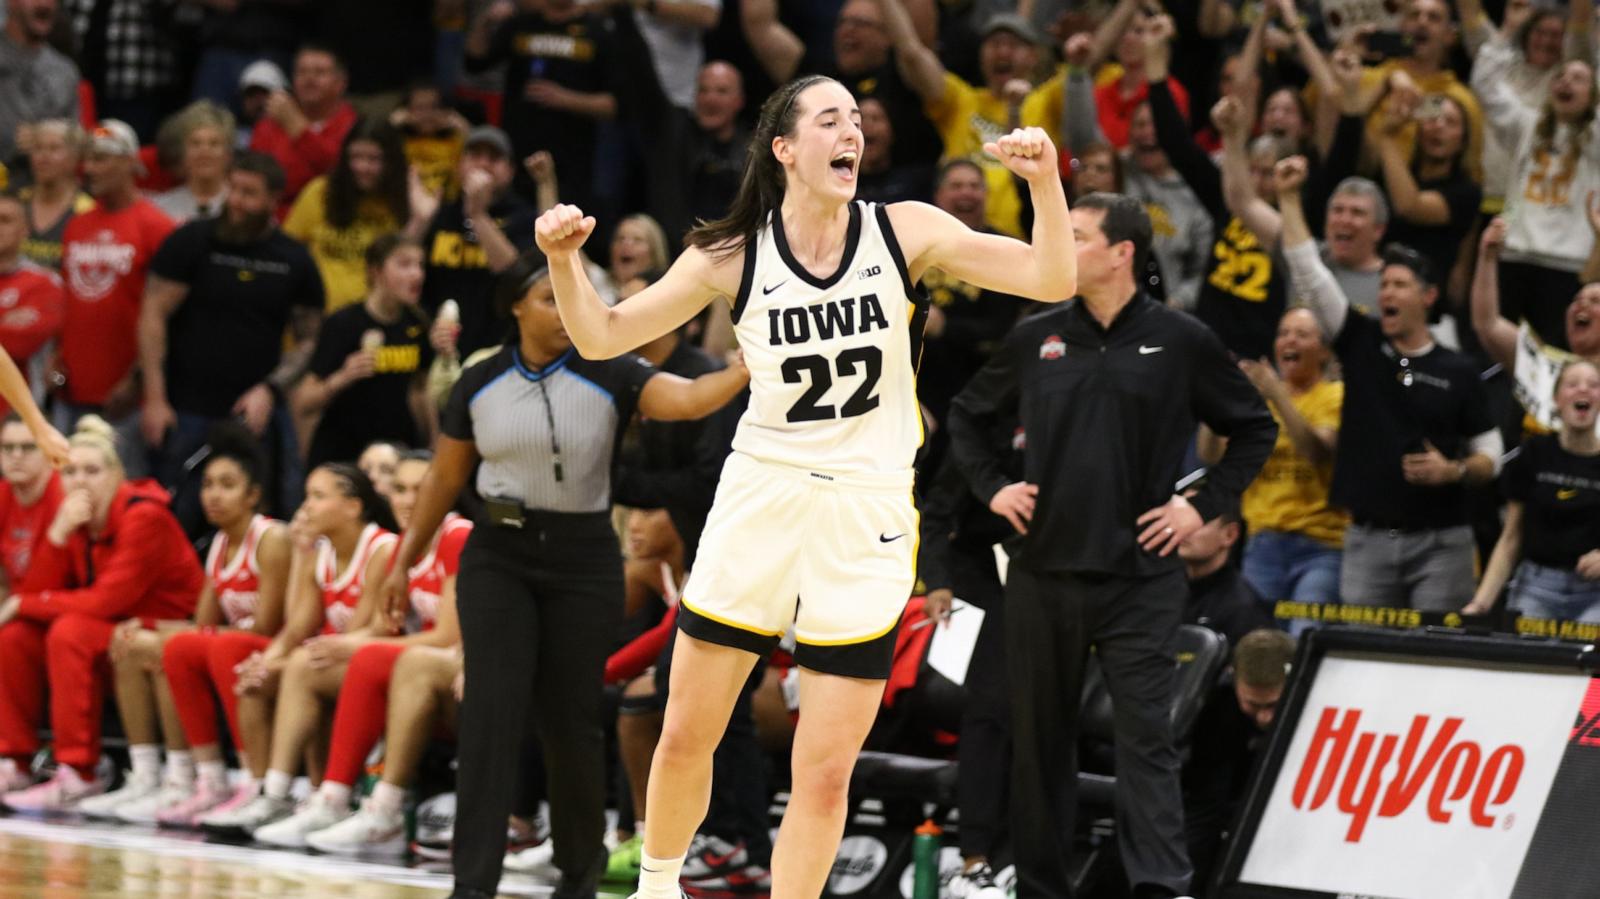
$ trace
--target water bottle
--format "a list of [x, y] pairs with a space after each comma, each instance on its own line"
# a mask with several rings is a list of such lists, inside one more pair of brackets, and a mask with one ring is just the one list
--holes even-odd
[[913, 862], [914, 868], [913, 899], [940, 899], [940, 859], [942, 830], [931, 818], [916, 828], [913, 844]]

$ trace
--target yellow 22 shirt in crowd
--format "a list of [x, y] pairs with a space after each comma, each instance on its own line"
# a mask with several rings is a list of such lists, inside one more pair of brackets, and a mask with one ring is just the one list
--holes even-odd
[[348, 227], [336, 227], [328, 221], [326, 213], [327, 177], [323, 176], [312, 180], [296, 200], [283, 226], [284, 232], [307, 246], [323, 279], [328, 313], [364, 299], [368, 288], [365, 255], [367, 249], [379, 236], [398, 230], [401, 226], [387, 206], [377, 197], [365, 197], [358, 205], [355, 221]]
[[[1251, 534], [1266, 530], [1302, 534], [1335, 548], [1341, 547], [1349, 517], [1344, 511], [1329, 506], [1329, 495], [1333, 474], [1332, 462], [1317, 466], [1296, 451], [1277, 411], [1273, 409], [1274, 418], [1279, 424], [1277, 440], [1272, 452], [1256, 479], [1242, 496], [1242, 513]], [[1323, 381], [1305, 393], [1293, 398], [1293, 405], [1313, 428], [1339, 429], [1345, 384], [1335, 381]]]

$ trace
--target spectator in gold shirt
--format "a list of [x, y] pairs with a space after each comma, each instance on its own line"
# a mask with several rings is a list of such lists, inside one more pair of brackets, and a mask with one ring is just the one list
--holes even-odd
[[1238, 364], [1266, 400], [1280, 428], [1272, 454], [1242, 498], [1242, 511], [1249, 533], [1243, 564], [1243, 577], [1268, 601], [1338, 602], [1343, 535], [1349, 517], [1328, 503], [1344, 392], [1342, 382], [1327, 379], [1326, 372], [1332, 353], [1315, 317], [1305, 308], [1294, 308], [1281, 317], [1274, 345], [1275, 360], [1243, 360]]

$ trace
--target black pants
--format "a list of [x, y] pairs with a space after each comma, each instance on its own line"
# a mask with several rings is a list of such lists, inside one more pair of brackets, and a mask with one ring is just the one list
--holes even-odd
[[458, 815], [454, 834], [455, 885], [495, 892], [501, 876], [507, 820], [514, 804], [525, 731], [531, 723], [545, 757], [555, 864], [567, 885], [583, 881], [603, 865], [605, 766], [602, 706], [603, 667], [623, 617], [623, 579], [620, 552], [607, 515], [533, 515], [521, 530], [479, 524], [464, 547], [458, 579], [458, 604], [463, 641], [466, 688], [459, 724]]
[[[768, 815], [771, 795], [766, 772], [766, 758], [759, 744], [753, 719], [752, 696], [763, 679], [765, 660], [757, 662], [737, 697], [726, 729], [714, 752], [712, 785], [708, 813], [699, 830], [734, 844], [744, 842], [751, 864], [769, 867], [772, 848]], [[667, 697], [673, 651], [676, 641], [676, 631], [659, 658], [656, 667], [656, 685], [659, 697]]]
[[1119, 850], [1134, 890], [1168, 890], [1173, 896], [1185, 893], [1192, 874], [1184, 843], [1179, 757], [1172, 740], [1169, 712], [1174, 688], [1176, 639], [1186, 587], [1180, 571], [1145, 579], [1034, 572], [1011, 566], [1007, 586], [1006, 633], [1013, 707], [1012, 830], [1019, 899], [1071, 897], [1070, 864], [1076, 806], [1078, 720], [1086, 661], [1093, 646], [1111, 695], [1115, 719], [1116, 815]]
[[959, 846], [963, 856], [993, 858], [1005, 835], [1012, 749], [1010, 702], [1006, 669], [1004, 599], [991, 550], [985, 545], [982, 554], [953, 551], [950, 559], [952, 584], [956, 596], [984, 610], [985, 616], [972, 653], [966, 679], [967, 700], [961, 719], [961, 737], [958, 749], [958, 798], [961, 822]]

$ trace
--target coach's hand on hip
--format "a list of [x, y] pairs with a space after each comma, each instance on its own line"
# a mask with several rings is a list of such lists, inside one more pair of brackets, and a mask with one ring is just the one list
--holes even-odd
[[1174, 495], [1166, 504], [1150, 509], [1137, 519], [1137, 524], [1146, 526], [1138, 539], [1143, 549], [1166, 557], [1173, 551], [1189, 536], [1202, 527], [1204, 523], [1198, 511], [1182, 496]]
[[1019, 534], [1027, 535], [1027, 523], [1031, 522], [1035, 507], [1039, 488], [1034, 483], [1018, 482], [1006, 486], [997, 491], [991, 499], [989, 505], [991, 511], [1007, 520]]

